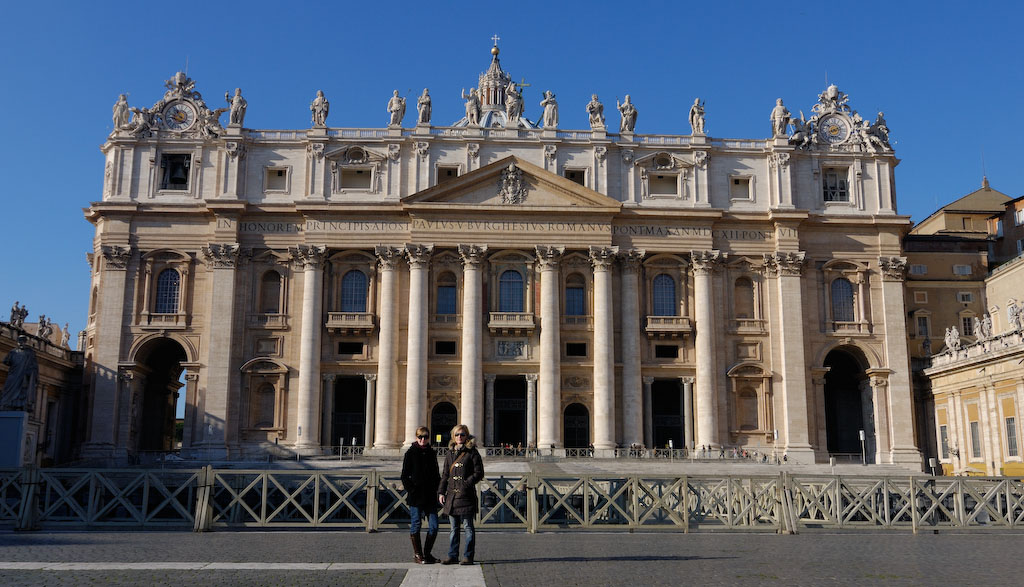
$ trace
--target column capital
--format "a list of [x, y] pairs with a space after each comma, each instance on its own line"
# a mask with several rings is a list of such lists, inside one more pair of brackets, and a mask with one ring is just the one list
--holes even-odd
[[527, 382], [534, 382], [538, 381], [539, 377], [539, 375], [535, 373], [530, 373], [528, 374], [524, 374], [524, 376]]
[[434, 244], [406, 244], [404, 251], [411, 268], [420, 269], [425, 269], [428, 265], [434, 248]]
[[293, 261], [304, 269], [320, 269], [326, 259], [326, 246], [322, 245], [298, 245], [289, 248], [289, 253]]
[[633, 273], [638, 271], [645, 255], [645, 249], [627, 249], [619, 251], [618, 256], [624, 272]]
[[235, 268], [238, 263], [240, 249], [238, 243], [210, 243], [200, 249], [206, 266], [213, 269], [220, 268]]
[[619, 250], [616, 246], [607, 247], [589, 246], [589, 256], [595, 271], [606, 271], [610, 270]]
[[695, 383], [695, 377], [689, 376], [683, 376], [679, 378], [681, 379], [680, 380], [683, 384], [687, 384], [691, 385]]
[[654, 383], [655, 378], [650, 376], [645, 376], [641, 378], [644, 385], [650, 385]]
[[495, 374], [484, 374], [484, 379], [488, 384], [492, 384], [495, 382], [497, 375]]
[[337, 379], [337, 374], [333, 373], [322, 373], [321, 376], [324, 383], [332, 383]]
[[764, 254], [764, 265], [766, 273], [770, 276], [782, 275], [787, 276], [799, 276], [803, 274], [806, 258], [806, 253], [802, 251], [794, 252], [777, 252]]
[[551, 246], [537, 245], [536, 248], [537, 261], [542, 269], [557, 269], [559, 263], [561, 258], [564, 253], [565, 246]]
[[486, 259], [486, 253], [488, 249], [488, 245], [463, 244], [459, 244], [457, 248], [459, 254], [463, 260], [466, 267], [479, 268]]
[[363, 374], [364, 379], [368, 382], [373, 382], [377, 380], [377, 374], [373, 373], [366, 373], [368, 374]]
[[133, 252], [132, 246], [110, 245], [101, 245], [101, 253], [104, 259], [104, 265], [106, 269], [121, 270], [125, 270]]
[[719, 266], [727, 259], [728, 255], [717, 250], [706, 250], [704, 251], [691, 251], [690, 259], [694, 274], [699, 275], [709, 275], [718, 270]]
[[883, 281], [905, 281], [907, 269], [907, 257], [887, 257], [883, 256], [878, 259]]
[[403, 256], [403, 250], [396, 247], [385, 245], [377, 245], [374, 250], [375, 255], [382, 270], [387, 271], [396, 269]]

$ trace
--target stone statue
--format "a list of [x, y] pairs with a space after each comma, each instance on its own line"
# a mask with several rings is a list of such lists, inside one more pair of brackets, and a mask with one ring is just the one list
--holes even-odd
[[955, 326], [946, 329], [945, 334], [945, 341], [946, 347], [949, 351], [954, 352], [960, 349], [961, 343], [960, 338], [960, 334], [957, 328]]
[[922, 343], [922, 350], [926, 355], [931, 356], [932, 352], [931, 342], [930, 337], [925, 337]]
[[505, 113], [511, 126], [518, 126], [519, 121], [524, 111], [523, 98], [514, 81], [510, 81], [505, 89]]
[[52, 336], [53, 330], [51, 321], [44, 315], [40, 315], [38, 321], [36, 336], [45, 340], [49, 341], [51, 336]]
[[17, 347], [11, 350], [5, 358], [3, 364], [9, 367], [7, 375], [0, 398], [0, 411], [21, 411], [32, 412], [35, 404], [38, 375], [38, 366], [35, 351], [27, 345], [27, 337], [19, 334]]
[[150, 109], [129, 107], [129, 109], [132, 114], [132, 118], [127, 129], [133, 136], [148, 136], [149, 132], [153, 127], [154, 123], [153, 118], [154, 111]]
[[598, 99], [598, 95], [593, 93], [591, 101], [587, 104], [586, 108], [589, 118], [591, 129], [605, 129], [605, 119], [603, 111], [603, 105]]
[[689, 112], [689, 121], [691, 128], [691, 134], [698, 135], [704, 135], [704, 125], [705, 121], [704, 116], [705, 111], [704, 106], [699, 97], [695, 99], [695, 100]]
[[326, 120], [329, 113], [329, 102], [326, 98], [322, 90], [318, 90], [315, 99], [311, 102], [310, 109], [312, 113], [312, 120], [314, 127], [321, 128], [326, 127]]
[[813, 132], [812, 125], [806, 120], [802, 111], [800, 111], [800, 117], [798, 122], [796, 119], [791, 118], [790, 123], [794, 125], [794, 133], [789, 139], [789, 144], [794, 145], [799, 148], [808, 148], [816, 139], [816, 134]]
[[127, 127], [130, 122], [131, 115], [125, 94], [120, 94], [119, 98], [113, 107], [113, 127], [114, 131], [120, 130]]
[[550, 128], [557, 128], [558, 124], [558, 106], [554, 94], [550, 91], [544, 91], [544, 99], [539, 103], [543, 108], [543, 126], [545, 129]]
[[69, 348], [69, 345], [68, 345], [70, 337], [69, 323], [67, 321], [63, 328], [62, 332], [60, 345], [64, 348]]
[[987, 313], [985, 313], [981, 322], [982, 330], [983, 335], [985, 340], [992, 338], [993, 334], [993, 324], [991, 316]]
[[12, 306], [11, 311], [9, 323], [13, 328], [19, 328], [18, 323], [21, 313], [20, 315], [21, 310], [18, 301], [15, 301], [14, 305]]
[[480, 121], [481, 107], [480, 100], [476, 88], [471, 88], [470, 92], [467, 96], [464, 89], [462, 91], [462, 98], [467, 100], [465, 106], [466, 117], [469, 124], [475, 126], [479, 126]]
[[394, 89], [393, 95], [390, 99], [387, 106], [387, 110], [390, 114], [389, 126], [394, 127], [401, 126], [406, 110], [406, 99], [399, 96], [399, 91]]
[[432, 106], [430, 97], [427, 88], [424, 88], [423, 92], [417, 101], [417, 109], [418, 111], [417, 124], [430, 124]]
[[242, 97], [240, 88], [236, 88], [233, 98], [227, 91], [225, 94], [225, 100], [230, 105], [229, 114], [229, 126], [236, 127], [240, 127], [243, 125], [247, 107], [247, 101]]
[[621, 115], [620, 128], [620, 132], [634, 132], [638, 113], [636, 108], [631, 102], [631, 97], [627, 94], [625, 97], [625, 101], [621, 104], [616, 100], [618, 111], [619, 109]]
[[1022, 312], [1024, 309], [1018, 306], [1015, 299], [1010, 299], [1007, 304], [1008, 327], [1010, 332], [1020, 331], [1022, 327]]
[[771, 113], [770, 118], [772, 125], [773, 137], [781, 137], [786, 135], [786, 130], [791, 118], [791, 113], [784, 107], [782, 98], [777, 98], [776, 104]]
[[984, 335], [983, 322], [982, 318], [974, 317], [973, 320], [973, 328], [976, 339], [979, 343], [987, 339]]

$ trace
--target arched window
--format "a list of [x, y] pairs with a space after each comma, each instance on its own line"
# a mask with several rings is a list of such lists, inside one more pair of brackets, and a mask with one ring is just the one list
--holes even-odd
[[257, 390], [254, 398], [252, 415], [253, 427], [258, 428], [268, 428], [274, 426], [275, 416], [275, 387], [269, 383], [263, 383]]
[[583, 277], [578, 273], [573, 273], [567, 277], [565, 291], [565, 315], [572, 316], [582, 316], [586, 315], [585, 291], [585, 282]]
[[744, 388], [739, 392], [738, 401], [738, 410], [740, 430], [754, 430], [758, 429], [758, 399], [755, 391], [749, 388]]
[[363, 272], [356, 270], [352, 270], [344, 274], [341, 281], [341, 312], [366, 312], [367, 302], [367, 290], [368, 282], [367, 277]]
[[750, 319], [754, 318], [754, 293], [752, 281], [746, 277], [739, 277], [734, 284], [734, 304], [735, 318], [740, 319]]
[[452, 315], [457, 313], [456, 308], [457, 303], [456, 286], [456, 277], [450, 272], [444, 272], [437, 278], [436, 313], [440, 315]]
[[271, 270], [263, 274], [260, 285], [260, 313], [276, 314], [281, 312], [281, 275], [276, 271]]
[[177, 313], [179, 308], [180, 288], [180, 275], [175, 269], [165, 269], [158, 276], [157, 281], [155, 305], [154, 313], [161, 314], [172, 314]]
[[658, 274], [653, 281], [653, 314], [656, 316], [676, 316], [676, 299], [675, 282], [673, 278], [666, 274]]
[[840, 322], [853, 322], [855, 319], [854, 306], [854, 292], [853, 287], [850, 281], [844, 278], [837, 278], [831, 284], [831, 295], [832, 317], [833, 321]]
[[499, 282], [499, 312], [524, 312], [524, 284], [522, 275], [518, 272], [513, 270], [507, 270], [500, 275]]

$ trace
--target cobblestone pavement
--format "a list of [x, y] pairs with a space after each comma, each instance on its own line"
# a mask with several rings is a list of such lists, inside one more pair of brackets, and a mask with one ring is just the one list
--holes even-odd
[[[810, 531], [794, 536], [767, 534], [590, 533], [586, 532], [528, 534], [491, 531], [478, 532], [477, 568], [411, 565], [408, 539], [402, 531], [369, 534], [345, 531], [224, 531], [202, 534], [186, 532], [53, 532], [19, 533], [0, 530], [0, 584], [7, 585], [172, 585], [201, 583], [258, 585], [339, 584], [350, 585], [479, 584], [480, 571], [487, 585], [675, 585], [694, 582], [705, 585], [979, 585], [1019, 585], [1024, 574], [1024, 534], [987, 532], [926, 534]], [[42, 563], [98, 563], [99, 570], [42, 570]], [[433, 554], [442, 556], [447, 536], [441, 536]], [[127, 569], [104, 563], [144, 563]]]

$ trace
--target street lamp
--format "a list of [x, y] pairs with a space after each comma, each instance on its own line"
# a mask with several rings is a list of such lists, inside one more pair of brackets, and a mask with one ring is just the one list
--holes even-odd
[[859, 430], [859, 436], [861, 444], [861, 449], [862, 465], [866, 465], [866, 461], [865, 438], [865, 434], [864, 430]]

